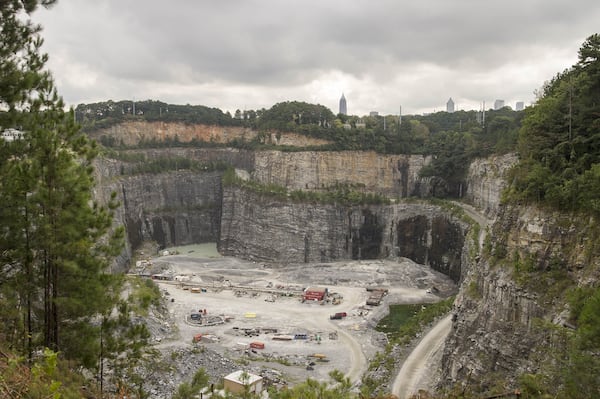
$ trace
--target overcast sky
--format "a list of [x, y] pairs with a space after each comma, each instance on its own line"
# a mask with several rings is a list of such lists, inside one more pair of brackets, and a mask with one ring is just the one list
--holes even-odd
[[69, 105], [110, 100], [160, 100], [169, 103], [203, 105], [229, 111], [268, 108], [281, 101], [296, 100], [325, 105], [337, 114], [340, 95], [345, 93], [349, 114], [364, 115], [373, 110], [383, 114], [413, 114], [445, 110], [446, 101], [452, 96], [457, 109], [478, 109], [484, 100], [490, 109], [495, 99], [502, 99], [514, 109], [516, 100], [531, 104], [542, 83], [577, 62], [577, 51], [587, 37], [600, 31], [600, 2], [596, 0], [509, 0], [499, 1], [463, 0], [301, 0], [60, 0], [53, 8], [36, 10], [32, 18], [43, 25], [44, 49], [50, 56], [49, 66], [56, 80], [59, 92]]

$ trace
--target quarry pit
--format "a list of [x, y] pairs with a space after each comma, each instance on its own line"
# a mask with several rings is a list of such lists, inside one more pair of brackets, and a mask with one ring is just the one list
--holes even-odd
[[[384, 334], [376, 331], [375, 326], [388, 312], [388, 304], [408, 304], [436, 302], [456, 293], [457, 286], [448, 276], [405, 258], [376, 260], [344, 261], [313, 264], [277, 264], [249, 261], [219, 255], [212, 243], [171, 249], [152, 258], [140, 274], [150, 271], [166, 301], [170, 321], [175, 327], [171, 335], [163, 339], [156, 345], [160, 350], [187, 347], [210, 349], [239, 364], [241, 369], [257, 374], [278, 375], [281, 380], [293, 385], [309, 378], [321, 381], [330, 381], [329, 372], [339, 370], [354, 383], [358, 383], [374, 355], [384, 350], [387, 341]], [[309, 289], [326, 290], [327, 294], [323, 300], [306, 299], [305, 294]], [[372, 304], [373, 290], [383, 294], [379, 304]]]

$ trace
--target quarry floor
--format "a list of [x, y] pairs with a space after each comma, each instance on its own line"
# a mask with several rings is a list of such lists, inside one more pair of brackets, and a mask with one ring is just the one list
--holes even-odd
[[[180, 247], [170, 251], [176, 253], [152, 258], [152, 271], [172, 280], [156, 280], [166, 300], [171, 323], [176, 326], [171, 335], [161, 340], [157, 348], [190, 347], [209, 348], [238, 363], [241, 369], [256, 373], [260, 370], [266, 370], [292, 385], [310, 378], [328, 382], [330, 370], [340, 370], [353, 382], [359, 382], [370, 361], [378, 351], [383, 351], [386, 343], [385, 335], [374, 330], [375, 325], [388, 313], [388, 304], [408, 304], [436, 302], [455, 293], [457, 287], [447, 276], [404, 258], [393, 260], [347, 261], [315, 264], [285, 265], [252, 262], [218, 255], [212, 246], [203, 244], [199, 246]], [[340, 304], [334, 304], [330, 301], [301, 301], [301, 292], [306, 287], [328, 288], [329, 298], [340, 297]], [[370, 287], [382, 287], [389, 290], [379, 306], [366, 306]], [[345, 312], [347, 316], [337, 320], [330, 319], [331, 314]], [[190, 319], [191, 313], [201, 313], [201, 323]], [[249, 348], [252, 342], [264, 344], [264, 349]], [[201, 333], [200, 341], [193, 343], [193, 337]], [[207, 322], [217, 323], [213, 325], [201, 324]]]

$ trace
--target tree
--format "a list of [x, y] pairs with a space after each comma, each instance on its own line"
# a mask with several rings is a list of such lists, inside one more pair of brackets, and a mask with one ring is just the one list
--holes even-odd
[[[12, 306], [8, 323], [0, 326], [11, 340], [8, 344], [31, 357], [32, 352], [45, 346], [68, 358], [80, 360], [87, 366], [94, 366], [97, 356], [98, 328], [91, 328], [93, 320], [113, 307], [119, 292], [119, 278], [106, 272], [114, 256], [121, 250], [123, 229], [111, 230], [115, 201], [103, 206], [92, 201], [93, 175], [92, 161], [98, 153], [95, 145], [86, 138], [75, 123], [72, 112], [65, 112], [62, 100], [56, 92], [50, 73], [43, 69], [47, 58], [41, 51], [40, 27], [23, 18], [23, 14], [29, 15], [39, 5], [50, 6], [54, 0], [0, 2], [2, 17], [0, 21], [0, 108], [7, 110], [0, 114], [2, 128], [17, 128], [23, 132], [23, 138], [12, 142], [0, 141], [0, 150], [4, 156], [0, 164], [0, 201], [10, 205], [0, 209], [0, 278], [4, 282], [0, 296], [0, 303]], [[85, 326], [86, 335], [80, 334]]]
[[600, 36], [596, 34], [589, 37], [583, 44], [579, 51], [579, 62], [571, 68], [557, 75], [542, 88], [536, 105], [526, 110], [519, 138], [520, 163], [513, 172], [514, 179], [509, 197], [518, 200], [532, 200], [564, 210], [598, 213], [598, 198], [600, 194], [600, 186], [595, 181], [600, 163]]
[[18, 126], [20, 113], [15, 111], [22, 109], [26, 109], [31, 102], [33, 93], [46, 89], [51, 82], [50, 74], [43, 69], [48, 56], [39, 53], [42, 41], [38, 34], [41, 28], [29, 21], [25, 21], [19, 16], [23, 13], [30, 14], [40, 5], [50, 6], [57, 0], [15, 0], [0, 2], [0, 110], [5, 108], [6, 112], [0, 112], [0, 130], [10, 127]]

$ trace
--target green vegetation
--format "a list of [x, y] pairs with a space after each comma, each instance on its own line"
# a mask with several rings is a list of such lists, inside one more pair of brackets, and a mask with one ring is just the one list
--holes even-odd
[[[0, 200], [4, 204], [0, 209], [0, 306], [2, 320], [0, 327], [0, 396], [10, 398], [64, 398], [101, 397], [106, 383], [125, 392], [134, 392], [142, 398], [141, 381], [136, 371], [152, 354], [147, 348], [149, 334], [143, 324], [132, 322], [138, 310], [129, 306], [126, 298], [121, 298], [123, 291], [123, 275], [110, 273], [110, 265], [123, 248], [124, 228], [114, 228], [115, 194], [104, 206], [93, 201], [93, 162], [98, 153], [97, 145], [88, 139], [74, 122], [74, 114], [64, 110], [64, 104], [56, 91], [50, 73], [44, 69], [47, 56], [41, 53], [40, 27], [30, 21], [29, 16], [38, 6], [54, 4], [52, 0], [0, 2], [0, 130], [18, 127], [24, 135], [15, 141], [0, 140]], [[153, 304], [155, 295], [151, 287], [141, 285], [136, 292], [137, 309], [144, 309]], [[107, 364], [114, 372], [109, 377], [103, 373]]]
[[[0, 350], [0, 397], [5, 398], [40, 398], [79, 399], [85, 396], [82, 387], [85, 383], [84, 378], [70, 372], [67, 363], [59, 358], [57, 353], [46, 348], [31, 364], [13, 353]], [[96, 394], [96, 390], [86, 387], [87, 394], [92, 395]]]
[[92, 162], [97, 153], [96, 146], [83, 135], [73, 121], [72, 114], [65, 112], [63, 103], [56, 93], [49, 73], [43, 70], [45, 56], [39, 54], [41, 42], [37, 35], [38, 28], [28, 23], [20, 14], [34, 10], [38, 1], [2, 3], [1, 42], [15, 44], [14, 52], [5, 53], [4, 45], [0, 51], [0, 67], [18, 67], [11, 75], [15, 82], [0, 85], [0, 109], [9, 109], [1, 114], [2, 126], [21, 126], [24, 138], [10, 142], [0, 141], [0, 199], [5, 206], [0, 208], [0, 279], [1, 283], [0, 304], [2, 309], [10, 309], [3, 316], [0, 333], [10, 347], [31, 361], [35, 352], [46, 346], [67, 359], [81, 362], [89, 368], [97, 361], [81, 348], [95, 348], [100, 334], [81, 334], [90, 330], [90, 322], [99, 315], [110, 312], [120, 292], [120, 277], [105, 273], [113, 258], [122, 248], [123, 228], [112, 231], [113, 211], [117, 204], [112, 201], [104, 207], [92, 201], [93, 175]]
[[135, 307], [136, 314], [146, 315], [151, 306], [156, 307], [160, 306], [161, 293], [157, 285], [150, 279], [133, 276], [128, 278], [132, 293], [129, 296], [129, 301], [130, 305]]
[[86, 104], [80, 104], [74, 109], [76, 121], [81, 124], [84, 131], [106, 128], [127, 121], [143, 120], [151, 122], [155, 121], [176, 122], [191, 124], [214, 124], [224, 126], [236, 126], [241, 124], [240, 120], [232, 118], [230, 114], [223, 113], [220, 109], [197, 105], [175, 105], [153, 100], [139, 101], [131, 101], [127, 100], [117, 101], [109, 100], [105, 102]]
[[[273, 399], [294, 399], [298, 398], [309, 399], [334, 399], [357, 398], [357, 395], [352, 392], [352, 385], [349, 379], [345, 377], [341, 372], [334, 370], [328, 374], [331, 379], [330, 383], [317, 381], [309, 378], [306, 382], [297, 385], [289, 389], [277, 390], [269, 390], [269, 397]], [[244, 395], [241, 397], [254, 397]]]
[[515, 202], [533, 202], [565, 211], [584, 212], [600, 216], [600, 35], [594, 34], [585, 41], [579, 51], [578, 61], [574, 66], [555, 76], [551, 81], [547, 82], [541, 91], [536, 106], [528, 109], [525, 116], [519, 139], [520, 164], [514, 169], [511, 179], [513, 183], [506, 198]]
[[481, 299], [482, 297], [481, 290], [477, 281], [473, 280], [469, 283], [467, 290], [467, 294], [473, 299]]
[[[380, 374], [385, 381], [390, 381], [394, 368], [395, 362], [391, 355], [393, 347], [409, 345], [417, 336], [421, 332], [437, 318], [448, 313], [451, 309], [455, 298], [451, 297], [439, 302], [430, 304], [405, 305], [407, 304], [394, 305], [390, 305], [389, 314], [378, 323], [376, 330], [386, 333], [388, 337], [388, 343], [384, 353], [379, 353], [370, 361], [369, 370], [373, 370], [378, 369]], [[361, 390], [364, 396], [369, 397], [373, 394], [385, 394], [377, 388], [384, 382], [367, 375], [367, 377], [363, 378]], [[387, 372], [381, 373], [382, 369]]]
[[591, 288], [587, 287], [570, 290], [569, 301], [571, 307], [570, 320], [571, 326], [565, 327], [544, 322], [540, 322], [538, 326], [539, 331], [545, 334], [546, 344], [553, 349], [548, 353], [550, 360], [546, 359], [538, 373], [534, 374], [525, 374], [520, 377], [520, 383], [524, 394], [529, 398], [575, 398], [590, 399], [600, 397], [600, 360], [598, 356], [598, 349], [600, 345], [600, 288]]
[[376, 328], [377, 331], [385, 332], [391, 342], [398, 345], [406, 345], [429, 324], [438, 317], [447, 313], [451, 308], [454, 301], [454, 296], [439, 302], [429, 304], [407, 305], [400, 304], [398, 305], [390, 305], [390, 310], [388, 315], [380, 321]]

